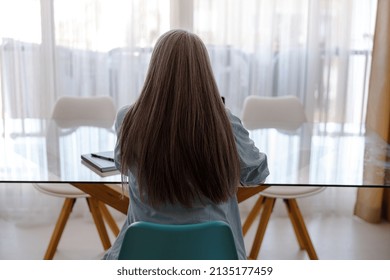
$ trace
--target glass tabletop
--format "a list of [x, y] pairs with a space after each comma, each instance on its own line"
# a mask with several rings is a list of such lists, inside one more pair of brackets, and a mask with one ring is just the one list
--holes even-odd
[[[323, 124], [307, 123], [293, 129], [280, 128], [250, 128], [250, 136], [261, 151], [267, 154], [270, 173], [265, 185], [273, 185], [330, 186], [377, 187], [390, 186], [390, 146], [375, 133], [367, 132], [363, 134], [347, 132], [340, 127], [334, 126], [330, 129]], [[121, 183], [119, 172], [103, 174], [93, 170], [82, 162], [81, 158], [82, 154], [114, 150], [116, 136], [111, 124], [103, 124], [87, 122], [76, 124], [43, 119], [6, 119], [0, 125], [0, 182], [58, 182]]]
[[87, 122], [79, 123], [72, 123], [62, 122], [46, 119], [12, 119], [3, 121], [2, 126], [2, 136], [0, 139], [0, 150], [2, 155], [0, 159], [0, 182], [93, 182], [121, 183], [119, 172], [114, 172], [102, 173], [85, 164], [81, 159], [81, 155], [84, 154], [106, 151], [112, 151], [115, 145], [116, 137], [112, 124]]
[[362, 133], [348, 130], [341, 125], [337, 124], [306, 123], [292, 129], [263, 128], [250, 130], [250, 136], [254, 141], [259, 149], [267, 154], [270, 174], [266, 182], [271, 185], [333, 186], [376, 187], [390, 186], [390, 146], [375, 133], [371, 132]]

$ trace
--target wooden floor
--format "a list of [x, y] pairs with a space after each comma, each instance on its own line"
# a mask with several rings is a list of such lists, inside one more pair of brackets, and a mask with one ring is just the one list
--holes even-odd
[[[385, 221], [379, 224], [370, 224], [353, 215], [353, 209], [356, 196], [356, 188], [328, 188], [323, 192], [314, 196], [298, 200], [302, 212], [310, 235], [319, 259], [338, 260], [353, 260], [390, 259], [390, 223]], [[0, 259], [29, 259], [42, 259], [62, 203], [61, 199], [42, 194], [30, 185], [0, 185]], [[54, 258], [59, 259], [100, 259], [104, 251], [85, 201], [77, 201]], [[300, 250], [285, 208], [283, 202], [278, 201], [272, 214], [258, 259], [308, 259], [306, 253]], [[248, 201], [240, 206], [243, 219], [254, 201]], [[250, 248], [255, 228], [251, 228], [245, 239], [246, 247]], [[113, 216], [121, 226], [124, 216], [116, 211], [112, 210]]]

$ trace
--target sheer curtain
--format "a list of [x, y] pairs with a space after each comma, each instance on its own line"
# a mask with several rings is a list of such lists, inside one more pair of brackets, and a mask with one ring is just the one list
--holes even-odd
[[0, 48], [2, 117], [26, 117], [49, 116], [54, 102], [59, 96], [66, 95], [88, 96], [95, 95], [112, 95], [119, 106], [133, 102], [138, 95], [149, 61], [151, 48], [158, 36], [169, 29], [169, 0], [155, 0], [149, 1], [131, 0], [3, 0], [0, 3]]
[[152, 0], [1, 0], [0, 5], [0, 47], [2, 117], [48, 116], [55, 99], [62, 95], [112, 95], [120, 107], [135, 100], [143, 83], [153, 45], [158, 36], [172, 27], [181, 27], [192, 30], [201, 36], [207, 45], [219, 87], [233, 113], [240, 114], [244, 98], [251, 94], [270, 96], [294, 94], [304, 102], [310, 118], [315, 121], [338, 122], [358, 125], [364, 123], [373, 34], [376, 11], [376, 0], [245, 0]]
[[98, 1], [84, 0], [54, 0], [54, 22], [56, 38], [56, 67], [57, 95], [112, 95], [119, 106], [133, 102], [136, 98], [142, 85], [149, 61], [151, 49], [158, 36], [169, 29], [169, 1], [155, 1], [102, 0]]
[[343, 0], [272, 0], [194, 0], [194, 31], [202, 37], [210, 46], [211, 57], [221, 92], [234, 112], [240, 113], [244, 98], [248, 95], [278, 96], [291, 94], [299, 97], [305, 106], [310, 119], [323, 122], [338, 122], [357, 125], [364, 123], [368, 76], [371, 57], [373, 31], [375, 22], [376, 0], [361, 1]]
[[[0, 66], [1, 86], [2, 116], [6, 115], [19, 116], [28, 115], [36, 111], [40, 110], [40, 104], [37, 97], [41, 93], [42, 83], [41, 76], [42, 65], [40, 45], [42, 41], [41, 30], [40, 8], [39, 1], [35, 0], [29, 1], [17, 0], [15, 1], [0, 1]], [[24, 5], [25, 9], [19, 9]]]

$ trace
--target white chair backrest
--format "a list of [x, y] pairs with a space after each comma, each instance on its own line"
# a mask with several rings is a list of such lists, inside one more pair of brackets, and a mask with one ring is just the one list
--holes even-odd
[[306, 121], [306, 117], [303, 105], [301, 103], [297, 97], [293, 96], [271, 97], [264, 97], [251, 95], [246, 98], [244, 102], [242, 117], [242, 121], [245, 127], [249, 129], [264, 128], [273, 128], [289, 130], [296, 130], [300, 125]]
[[69, 127], [79, 125], [92, 125], [104, 127], [111, 127], [115, 121], [116, 113], [116, 108], [111, 97], [107, 96], [79, 97], [63, 96], [58, 99], [52, 111], [52, 118], [56, 120], [57, 124], [62, 127]]

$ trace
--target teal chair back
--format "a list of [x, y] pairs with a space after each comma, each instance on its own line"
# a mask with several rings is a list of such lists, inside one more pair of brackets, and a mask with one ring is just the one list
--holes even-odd
[[219, 260], [238, 259], [237, 253], [231, 229], [227, 223], [220, 221], [213, 221], [197, 224], [175, 225], [168, 225], [145, 222], [136, 222], [130, 225], [126, 231], [121, 249], [119, 255], [119, 259], [124, 260]]

